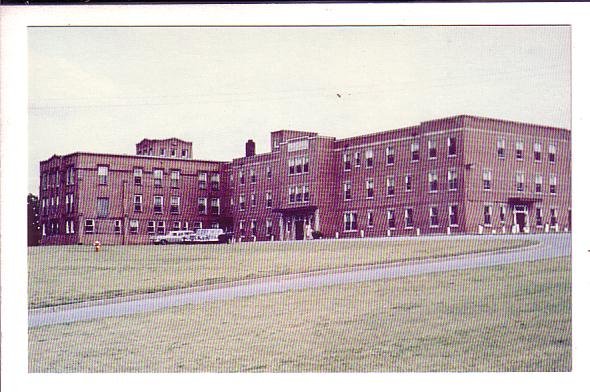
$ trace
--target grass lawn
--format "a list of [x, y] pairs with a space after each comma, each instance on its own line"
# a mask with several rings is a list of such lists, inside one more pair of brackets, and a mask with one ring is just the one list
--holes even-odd
[[378, 372], [425, 371], [571, 371], [571, 258], [565, 257], [535, 262], [530, 262], [304, 290], [179, 307], [145, 314], [29, 329], [29, 372]]
[[28, 252], [28, 283], [29, 307], [34, 308], [172, 289], [185, 288], [252, 278], [353, 266], [405, 261], [521, 247], [535, 243], [531, 240], [501, 238], [496, 240], [467, 239], [455, 240], [400, 240], [382, 239], [355, 241], [309, 241], [192, 246], [182, 245], [154, 246], [105, 246], [97, 254], [91, 246], [71, 246], [29, 247]]

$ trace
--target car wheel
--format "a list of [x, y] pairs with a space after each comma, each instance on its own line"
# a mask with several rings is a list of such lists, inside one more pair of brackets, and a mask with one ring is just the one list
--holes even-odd
[[160, 243], [162, 245], [166, 245], [168, 242], [165, 240], [161, 240]]

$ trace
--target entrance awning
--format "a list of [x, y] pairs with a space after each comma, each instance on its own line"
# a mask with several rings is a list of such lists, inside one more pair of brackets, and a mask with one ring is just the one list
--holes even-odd
[[313, 213], [317, 210], [317, 206], [299, 206], [295, 207], [277, 208], [276, 208], [272, 210], [272, 212], [277, 213], [281, 213], [286, 215], [290, 215], [309, 214]]
[[507, 201], [511, 204], [524, 204], [536, 202], [541, 202], [543, 198], [539, 197], [533, 197], [519, 196], [515, 196], [513, 197], [509, 197]]

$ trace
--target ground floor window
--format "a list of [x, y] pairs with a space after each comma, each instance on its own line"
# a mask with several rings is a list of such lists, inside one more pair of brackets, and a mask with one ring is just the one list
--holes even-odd
[[121, 220], [115, 220], [114, 223], [114, 233], [117, 234], [121, 234]]
[[374, 215], [373, 211], [368, 211], [367, 214], [367, 227], [371, 228], [372, 227], [374, 226]]
[[181, 230], [181, 222], [179, 221], [174, 221], [173, 224], [173, 230], [177, 230], [175, 231]]
[[537, 227], [541, 227], [543, 225], [542, 218], [542, 209], [540, 208], [536, 208], [535, 219], [536, 225]]
[[269, 237], [272, 235], [272, 221], [271, 219], [267, 219], [266, 222], [266, 236]]
[[139, 222], [138, 220], [130, 220], [130, 224], [129, 229], [130, 234], [138, 234]]
[[388, 228], [391, 229], [395, 229], [395, 211], [393, 210], [388, 210], [387, 212], [387, 216]]
[[357, 230], [357, 213], [355, 212], [346, 212], [344, 215], [344, 231], [353, 231]]
[[413, 208], [406, 208], [404, 212], [405, 228], [413, 228], [414, 224], [413, 223]]
[[148, 221], [148, 225], [147, 230], [148, 234], [155, 234], [155, 221]]
[[484, 205], [484, 225], [488, 225], [487, 226], [491, 225], [491, 206], [489, 205]]
[[506, 206], [504, 205], [500, 205], [500, 221], [501, 223], [505, 223], [506, 217]]
[[163, 221], [158, 221], [157, 224], [157, 232], [160, 236], [161, 235], [165, 234], [165, 222]]
[[550, 224], [553, 228], [554, 227], [558, 224], [557, 217], [557, 212], [555, 208], [551, 208], [550, 211]]
[[458, 206], [456, 205], [450, 205], [449, 208], [449, 225], [452, 227], [454, 227], [458, 226]]
[[432, 207], [430, 207], [429, 216], [430, 214], [430, 227], [437, 227], [439, 226], [438, 213], [438, 207], [434, 206]]
[[86, 219], [85, 222], [84, 230], [86, 234], [94, 233], [95, 228], [94, 221], [93, 219]]

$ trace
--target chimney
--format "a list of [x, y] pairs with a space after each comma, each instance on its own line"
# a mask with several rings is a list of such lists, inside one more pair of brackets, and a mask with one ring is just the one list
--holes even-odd
[[245, 155], [246, 157], [250, 157], [255, 155], [255, 143], [253, 140], [249, 139], [246, 144], [245, 147]]

